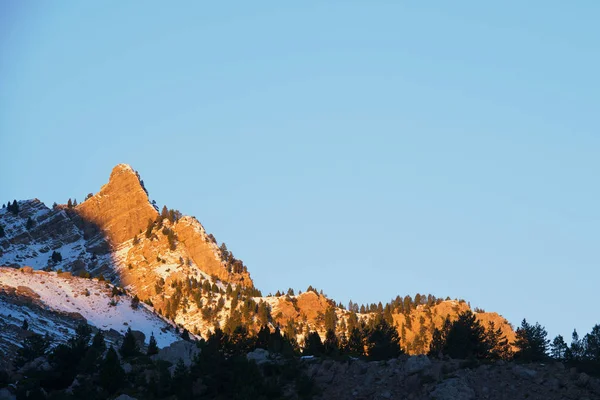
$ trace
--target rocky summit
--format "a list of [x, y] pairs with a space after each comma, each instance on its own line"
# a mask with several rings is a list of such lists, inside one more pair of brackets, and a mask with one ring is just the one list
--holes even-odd
[[142, 230], [146, 229], [148, 220], [154, 220], [158, 214], [157, 210], [150, 203], [148, 195], [138, 174], [127, 164], [119, 164], [113, 168], [108, 183], [102, 187], [98, 193], [86, 199], [86, 201], [75, 207], [76, 212], [85, 220], [100, 227], [114, 247], [132, 238]]

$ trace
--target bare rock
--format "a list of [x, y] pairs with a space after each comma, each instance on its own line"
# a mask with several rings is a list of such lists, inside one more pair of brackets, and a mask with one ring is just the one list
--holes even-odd
[[142, 346], [145, 342], [145, 335], [143, 332], [136, 330], [132, 330], [132, 333], [137, 343], [141, 344]]
[[430, 394], [430, 398], [433, 400], [471, 400], [475, 399], [475, 393], [471, 387], [465, 382], [459, 378], [451, 378], [445, 380], [437, 385], [434, 390]]
[[131, 364], [127, 363], [124, 363], [122, 367], [124, 371], [124, 372], [128, 374], [132, 372], [133, 368]]
[[137, 399], [125, 394], [122, 394], [120, 395], [113, 400], [137, 400]]
[[0, 389], [0, 400], [15, 400], [16, 398], [16, 396], [10, 392], [7, 388], [4, 388]]
[[585, 373], [581, 373], [577, 379], [576, 384], [581, 387], [585, 387], [589, 384], [590, 380], [590, 376]]
[[175, 365], [182, 358], [184, 365], [189, 366], [191, 365], [195, 357], [200, 351], [195, 343], [190, 342], [181, 340], [181, 341], [175, 342], [168, 346], [159, 350], [158, 354], [152, 356], [152, 359], [157, 360], [162, 360], [167, 361]]
[[141, 230], [146, 228], [149, 219], [155, 220], [158, 213], [151, 204], [138, 176], [132, 168], [125, 164], [119, 164], [113, 169], [108, 183], [101, 188], [100, 192], [88, 199], [77, 207], [77, 211], [84, 218], [100, 227], [115, 246], [131, 238]]
[[405, 366], [405, 370], [407, 375], [411, 375], [422, 371], [430, 367], [432, 363], [426, 355], [419, 355], [417, 356], [412, 356], [406, 361]]
[[523, 379], [531, 380], [535, 378], [537, 376], [537, 372], [535, 370], [529, 369], [518, 365], [514, 367], [513, 367], [512, 371], [514, 375]]
[[246, 356], [249, 361], [254, 361], [257, 365], [261, 365], [270, 363], [271, 361], [269, 356], [270, 356], [269, 352], [264, 349], [258, 348], [253, 351], [248, 353], [247, 354]]

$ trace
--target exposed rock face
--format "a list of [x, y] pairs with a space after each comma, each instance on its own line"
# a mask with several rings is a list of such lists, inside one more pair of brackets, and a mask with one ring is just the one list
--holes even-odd
[[413, 374], [421, 371], [431, 366], [431, 362], [426, 355], [420, 355], [416, 356], [412, 356], [406, 361], [405, 368], [407, 374]]
[[264, 349], [258, 348], [253, 351], [248, 353], [247, 353], [246, 357], [249, 361], [253, 361], [258, 365], [262, 365], [267, 363], [271, 363], [271, 360], [269, 358], [269, 352]]
[[159, 350], [158, 354], [152, 356], [153, 359], [157, 359], [167, 361], [175, 365], [181, 359], [185, 365], [189, 367], [192, 363], [195, 357], [200, 351], [195, 343], [184, 341], [179, 341], [173, 343], [169, 346]]
[[267, 298], [272, 307], [271, 312], [277, 323], [283, 326], [289, 321], [305, 321], [311, 324], [315, 323], [319, 317], [323, 315], [328, 308], [332, 306], [332, 302], [324, 296], [311, 291], [307, 291], [296, 296], [283, 296]]
[[565, 399], [600, 399], [600, 379], [567, 370], [562, 365], [528, 364], [517, 367], [530, 372], [515, 374], [515, 364], [502, 362], [478, 365], [458, 360], [445, 360], [431, 359], [429, 363], [420, 363], [420, 370], [416, 373], [410, 366], [418, 359], [402, 357], [384, 362], [370, 362], [359, 360], [348, 362], [335, 362], [331, 360], [302, 360], [308, 374], [320, 388], [321, 392], [314, 399], [402, 399], [425, 400], [467, 400], [484, 399], [493, 400], [516, 399], [554, 400]]
[[[20, 267], [26, 265], [36, 269], [48, 268], [78, 271], [85, 269], [95, 273], [105, 273], [110, 275], [111, 260], [109, 254], [109, 247], [102, 234], [91, 224], [85, 224], [76, 214], [73, 210], [62, 206], [57, 206], [51, 209], [37, 199], [18, 201], [19, 211], [17, 216], [5, 208], [0, 209], [0, 222], [5, 232], [5, 236], [0, 238], [0, 266]], [[61, 260], [52, 261], [52, 254], [55, 250], [61, 254]]]
[[198, 221], [191, 217], [183, 217], [175, 224], [174, 229], [177, 235], [179, 242], [184, 245], [189, 256], [205, 273], [216, 276], [220, 279], [226, 282], [230, 282], [250, 287], [254, 285], [247, 272], [232, 274], [225, 269], [221, 260], [217, 245], [210, 241], [203, 227]]
[[117, 245], [132, 238], [142, 230], [146, 229], [149, 219], [154, 220], [158, 214], [155, 208], [149, 203], [148, 195], [135, 171], [127, 164], [119, 164], [113, 169], [108, 183], [102, 187], [98, 193], [76, 207], [83, 218], [96, 224], [102, 229], [113, 245]]
[[[431, 307], [420, 306], [415, 309], [411, 310], [409, 323], [405, 314], [397, 313], [393, 313], [394, 324], [398, 326], [399, 332], [404, 332], [401, 336], [401, 344], [406, 349], [409, 354], [418, 354], [427, 352], [434, 327], [435, 328], [441, 329], [447, 316], [452, 321], [456, 320], [459, 314], [471, 309], [465, 301], [447, 300], [434, 305]], [[500, 328], [503, 334], [511, 344], [515, 339], [515, 333], [507, 320], [495, 312], [477, 312], [475, 315], [478, 321], [487, 329], [492, 321], [496, 329]], [[426, 334], [423, 338], [418, 338], [419, 333], [422, 325], [424, 325]]]

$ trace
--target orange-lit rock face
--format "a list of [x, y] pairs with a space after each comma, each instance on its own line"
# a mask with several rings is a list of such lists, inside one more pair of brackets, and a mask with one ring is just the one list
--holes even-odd
[[249, 287], [253, 286], [252, 280], [247, 272], [236, 274], [229, 273], [224, 266], [221, 260], [216, 244], [210, 242], [201, 224], [193, 218], [189, 217], [183, 217], [175, 224], [174, 229], [180, 244], [184, 246], [189, 257], [207, 274], [216, 276], [221, 280], [225, 282], [229, 282]]
[[84, 218], [98, 225], [105, 233], [114, 246], [132, 238], [142, 230], [145, 230], [149, 219], [154, 220], [158, 214], [149, 201], [148, 196], [141, 184], [137, 175], [131, 167], [125, 164], [119, 164], [113, 169], [108, 183], [102, 187], [99, 192], [79, 205], [76, 210]]
[[291, 299], [287, 296], [282, 296], [278, 298], [271, 312], [277, 323], [284, 325], [290, 320], [297, 322], [303, 321], [315, 325], [320, 315], [322, 316], [331, 305], [325, 296], [321, 296], [311, 291], [297, 295]]
[[[421, 307], [411, 310], [410, 316], [411, 322], [408, 323], [406, 315], [394, 313], [393, 315], [394, 324], [396, 325], [401, 336], [402, 345], [406, 348], [410, 354], [416, 354], [421, 353], [410, 348], [409, 344], [414, 342], [423, 326], [426, 328], [423, 346], [426, 352], [432, 339], [431, 335], [434, 328], [441, 329], [447, 316], [451, 321], [455, 321], [460, 313], [471, 309], [466, 302], [450, 301], [444, 301], [428, 309]], [[515, 339], [515, 333], [507, 320], [500, 315], [494, 312], [479, 312], [475, 314], [477, 319], [486, 330], [492, 321], [496, 329], [499, 328], [511, 344]]]

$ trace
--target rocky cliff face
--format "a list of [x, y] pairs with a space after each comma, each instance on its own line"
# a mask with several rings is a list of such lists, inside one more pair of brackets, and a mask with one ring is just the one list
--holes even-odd
[[151, 205], [148, 196], [137, 174], [129, 165], [119, 164], [113, 169], [108, 183], [102, 187], [99, 192], [76, 207], [76, 211], [86, 220], [99, 226], [113, 245], [116, 246], [132, 238], [141, 231], [146, 229], [149, 220], [155, 220], [158, 215], [157, 210]]

